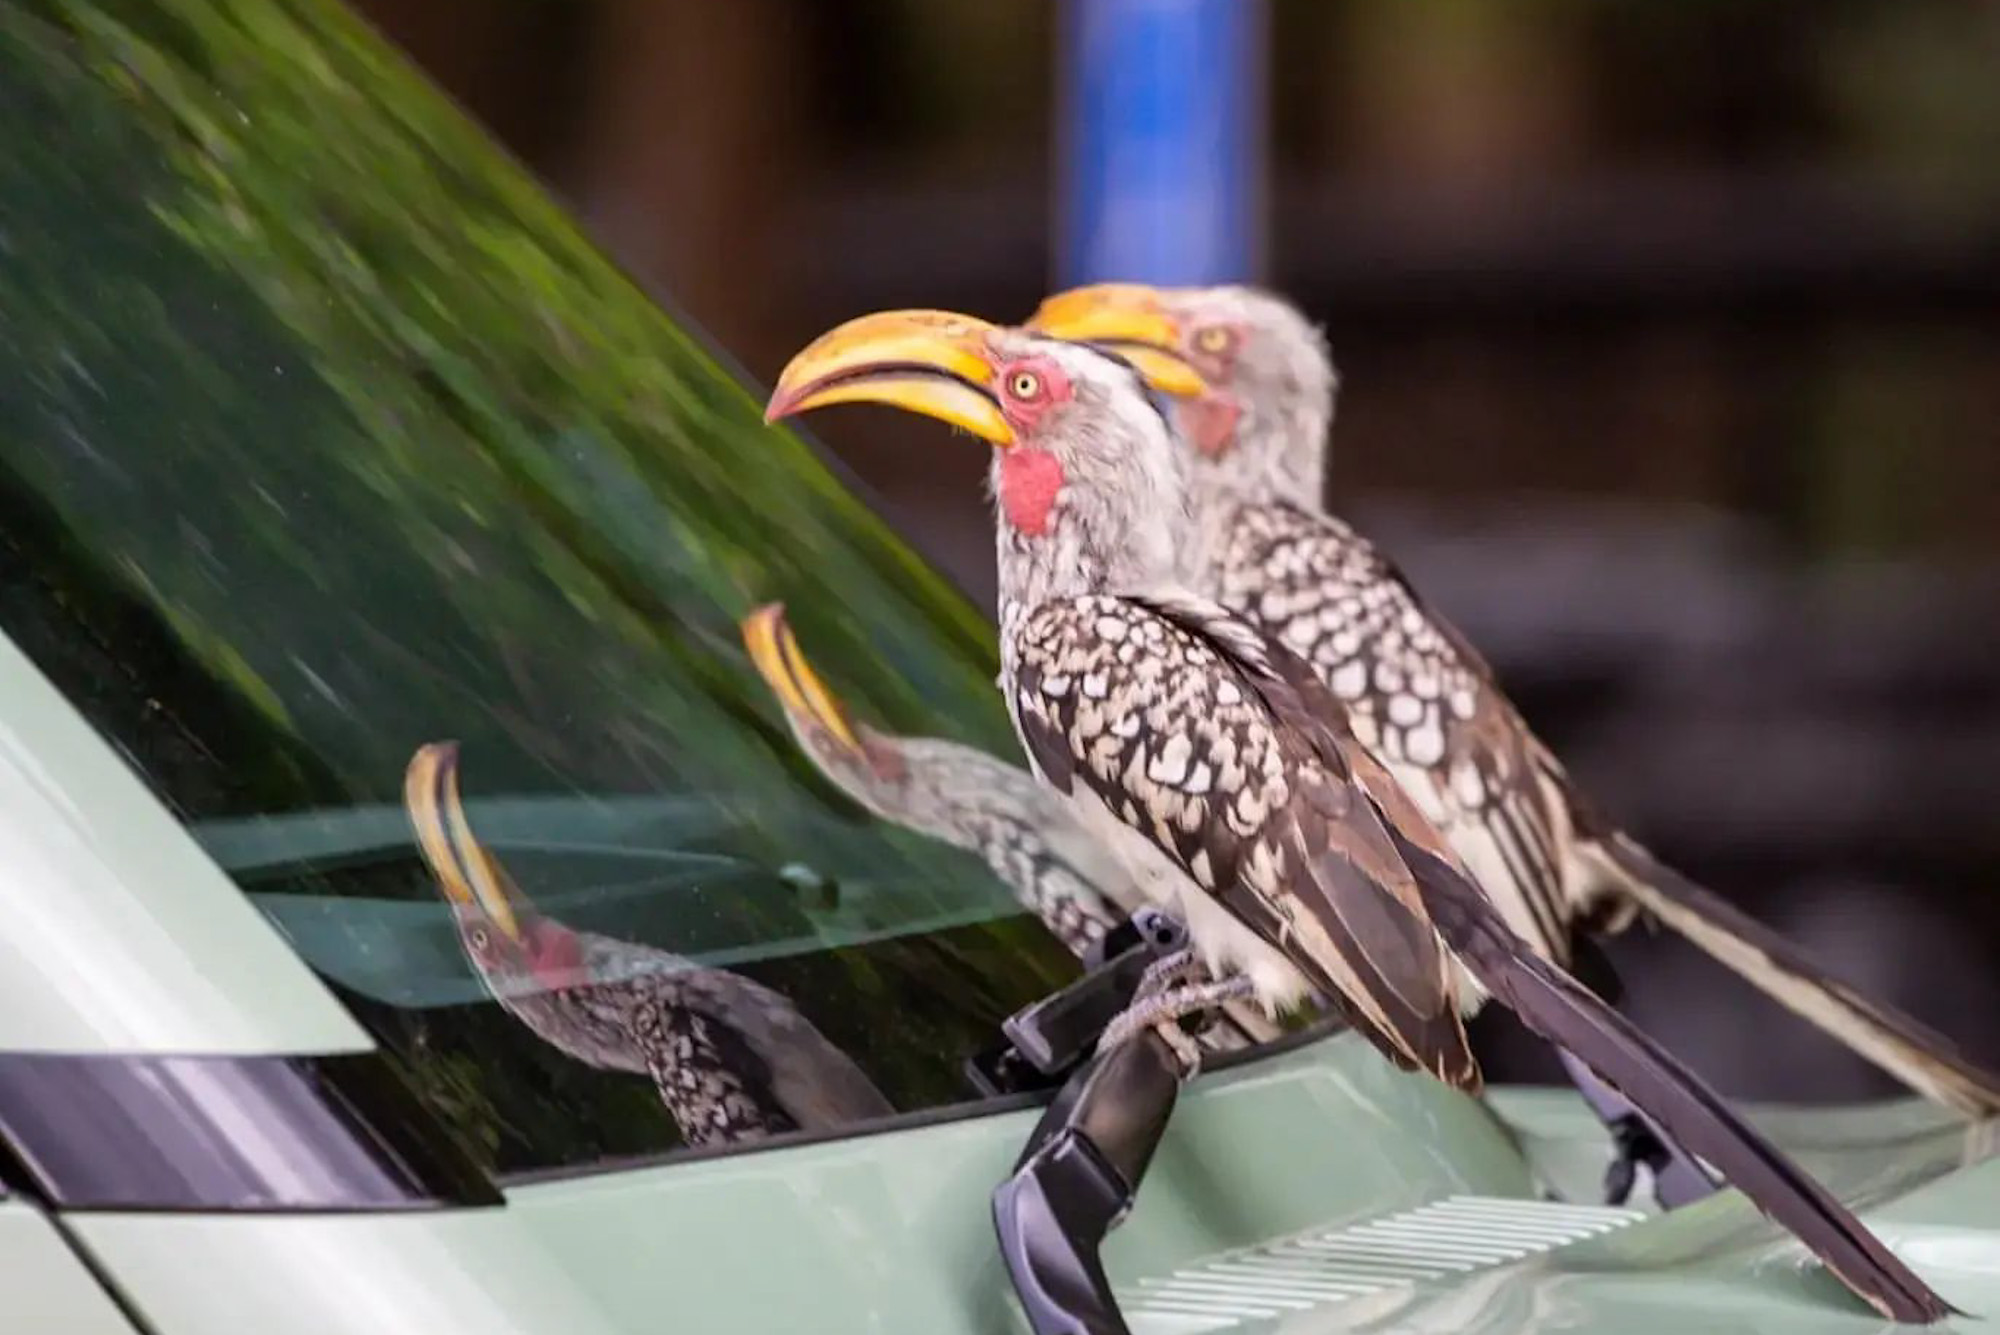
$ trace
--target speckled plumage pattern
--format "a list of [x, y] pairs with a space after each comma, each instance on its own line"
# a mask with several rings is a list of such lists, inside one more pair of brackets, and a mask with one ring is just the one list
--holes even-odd
[[1012, 814], [985, 808], [966, 812], [960, 828], [968, 844], [1072, 953], [1082, 958], [1121, 919], [1093, 883], [1046, 838], [1043, 827], [1012, 818]]
[[[998, 448], [1048, 451], [1063, 475], [1046, 523], [1027, 533], [1000, 514], [998, 564], [1002, 691], [1035, 771], [1111, 844], [1148, 893], [1175, 901], [1210, 969], [1243, 977], [1266, 1003], [1295, 995], [1304, 976], [1391, 1057], [1468, 1089], [1478, 1082], [1458, 1013], [1460, 969], [1662, 1121], [1813, 1247], [1860, 1296], [1894, 1319], [1934, 1321], [1951, 1309], [1847, 1212], [1669, 1056], [1515, 935], [1392, 777], [1348, 731], [1341, 706], [1307, 663], [1221, 607], [1176, 588], [1191, 537], [1183, 453], [1130, 367], [1085, 349], [1000, 329], [939, 344], [933, 312], [890, 312], [856, 321], [834, 349], [801, 356], [781, 375], [773, 404], [798, 404], [838, 372], [843, 400], [867, 393], [950, 421], [974, 421]], [[908, 378], [935, 365], [948, 379], [914, 392]]]
[[697, 966], [672, 953], [592, 934], [578, 933], [589, 981], [549, 988], [536, 980], [481, 969], [500, 1004], [544, 1040], [579, 1061], [600, 1068], [647, 1074], [690, 1147], [726, 1143], [799, 1129], [825, 1129], [894, 1111], [846, 1056], [834, 1047], [780, 994], [736, 973]]
[[[1065, 803], [1024, 770], [975, 748], [939, 738], [891, 736], [860, 725], [867, 752], [843, 748], [812, 720], [786, 714], [798, 744], [843, 791], [878, 818], [975, 853], [1064, 946], [1079, 958], [1146, 901], [1100, 840], [1081, 827]], [[1224, 1009], [1228, 1022], [1209, 1026], [1197, 1038], [1210, 1051], [1230, 1051], [1277, 1036], [1278, 1028], [1252, 1009], [1233, 1004]], [[885, 757], [889, 763], [877, 766], [870, 757]]]
[[[1043, 779], [1090, 811], [1108, 813], [1129, 835], [1119, 840], [1141, 884], [1188, 920], [1211, 971], [1248, 973], [1260, 997], [1275, 1010], [1314, 989], [1343, 1005], [1359, 1029], [1402, 1065], [1424, 1068], [1455, 1084], [1477, 1086], [1478, 1074], [1459, 1021], [1457, 982], [1448, 957], [1416, 905], [1415, 888], [1331, 738], [1281, 725], [1270, 698], [1288, 689], [1264, 658], [1261, 639], [1214, 605], [1176, 593], [1146, 597], [1095, 595], [1047, 600], [1012, 619], [1003, 655], [1006, 689], [1027, 749]], [[1154, 861], [1146, 848], [1165, 854], [1171, 868]]]
[[649, 1075], [687, 1145], [702, 1147], [795, 1130], [827, 1129], [893, 1113], [892, 1107], [849, 1057], [828, 1041], [784, 996], [740, 974], [702, 966], [662, 949], [571, 929], [542, 915], [472, 832], [460, 799], [455, 743], [420, 747], [406, 770], [405, 803], [422, 853], [448, 906], [468, 961], [497, 1002], [545, 1043], [594, 1068]]
[[774, 1095], [768, 1067], [710, 1011], [722, 1010], [729, 991], [737, 992], [736, 1006], [786, 1006], [782, 999], [740, 977], [718, 986], [711, 971], [695, 970], [683, 959], [598, 937], [583, 937], [593, 976], [601, 972], [609, 981], [546, 989], [532, 981], [503, 983], [494, 989], [502, 1006], [548, 1043], [592, 1067], [647, 1073], [688, 1145], [702, 1146], [797, 1129], [798, 1123]]
[[1400, 781], [1468, 863], [1514, 929], [1552, 960], [1567, 962], [1573, 916], [1602, 906], [1603, 876], [1590, 874], [1571, 854], [1571, 819], [1560, 770], [1495, 686], [1489, 668], [1448, 624], [1434, 617], [1391, 563], [1371, 544], [1339, 519], [1281, 502], [1245, 503], [1224, 512], [1225, 533], [1209, 582], [1220, 601], [1306, 659], [1345, 707], [1355, 734]]
[[1283, 299], [1249, 288], [1179, 289], [1159, 296], [1198, 349], [1202, 330], [1222, 331], [1225, 350], [1202, 366], [1240, 416], [1229, 446], [1183, 442], [1192, 472], [1194, 533], [1186, 577], [1305, 657], [1348, 710], [1356, 731], [1438, 829], [1513, 930], [1549, 960], [1569, 961], [1576, 929], [1615, 933], [1642, 913], [1669, 927], [1778, 1001], [1920, 1091], [1978, 1117], [2000, 1112], [2000, 1078], [1967, 1059], [1951, 1040], [1911, 1017], [1855, 993], [1778, 934], [1667, 868], [1595, 811], [1516, 712], [1481, 658], [1370, 543], [1320, 508], [1338, 380], [1324, 335]]

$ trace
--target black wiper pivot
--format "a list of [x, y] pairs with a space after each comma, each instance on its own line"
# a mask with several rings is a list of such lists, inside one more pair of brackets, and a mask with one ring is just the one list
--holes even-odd
[[1099, 940], [1085, 959], [1085, 972], [1065, 987], [1017, 1011], [1000, 1024], [1004, 1043], [968, 1059], [967, 1077], [985, 1095], [1053, 1088], [1090, 1053], [1104, 1028], [1130, 1005], [1136, 988], [1147, 967], [1157, 959], [1183, 947], [1188, 941], [1185, 927], [1167, 913], [1144, 907]]

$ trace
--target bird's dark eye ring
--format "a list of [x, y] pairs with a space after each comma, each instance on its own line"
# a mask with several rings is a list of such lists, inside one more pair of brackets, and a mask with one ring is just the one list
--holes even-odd
[[1032, 371], [1015, 371], [1008, 379], [1008, 390], [1012, 397], [1025, 400], [1035, 398], [1040, 394], [1042, 387], [1041, 377]]

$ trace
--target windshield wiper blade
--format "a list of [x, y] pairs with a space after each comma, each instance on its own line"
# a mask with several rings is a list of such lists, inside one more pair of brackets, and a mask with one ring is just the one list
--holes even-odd
[[1071, 1072], [1024, 1146], [1013, 1173], [993, 1193], [992, 1208], [1004, 1264], [1035, 1335], [1128, 1335], [1098, 1253], [1104, 1240], [1126, 1217], [1174, 1109], [1184, 1073], [1179, 1060], [1161, 1035], [1149, 1030], [1107, 1052], [1092, 1052], [1108, 1023], [1129, 1006], [1141, 979], [1152, 962], [1187, 945], [1185, 925], [1158, 909], [1143, 908], [1102, 938], [1085, 959], [1086, 972], [1070, 985], [1010, 1016], [1001, 1026], [1008, 1043], [989, 1066], [1021, 1084], [1050, 1083]]
[[1180, 1061], [1157, 1032], [1148, 1030], [1096, 1057], [1072, 1075], [1035, 1128], [1012, 1175], [993, 1193], [992, 1208], [1003, 1261], [1034, 1335], [1130, 1335], [1099, 1257], [1103, 1241], [1129, 1212], [1176, 1103], [1181, 1083]]

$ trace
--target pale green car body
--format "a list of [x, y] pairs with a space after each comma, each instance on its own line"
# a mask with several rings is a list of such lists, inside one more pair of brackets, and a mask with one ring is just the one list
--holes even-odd
[[[1032, 1099], [918, 1111], [844, 1137], [503, 1179], [504, 1204], [331, 1212], [69, 1209], [21, 1191], [0, 1198], [0, 1329], [50, 1335], [364, 1335], [598, 1335], [693, 1331], [981, 1335], [1021, 1328], [995, 1247], [988, 1201], [1035, 1123]], [[1335, 1034], [1202, 1076], [1184, 1094], [1132, 1217], [1112, 1236], [1106, 1255], [1135, 1331], [1182, 1335], [1208, 1330], [1697, 1331], [1815, 1332], [1882, 1328], [1794, 1245], [1729, 1192], [1665, 1217], [1558, 1203], [1594, 1201], [1606, 1151], [1600, 1128], [1567, 1092], [1498, 1090], [1483, 1104], [1390, 1068], [1354, 1037]], [[192, 833], [11, 640], [0, 645], [0, 1056], [366, 1054], [377, 1041]], [[1852, 1110], [1757, 1110], [1756, 1120], [1839, 1193], [1965, 1316], [1952, 1329], [2000, 1328], [2000, 1168], [1993, 1131], [1909, 1100]], [[232, 74], [265, 51], [299, 78], [317, 77], [328, 50], [372, 52], [374, 40], [332, 10], [249, 1], [216, 18], [177, 17], [180, 45], [140, 37], [157, 5], [54, 4], [7, 20], [14, 51], [73, 60], [77, 79], [171, 108], [226, 200], [248, 144], [175, 80], [203, 58]], [[493, 191], [514, 201], [524, 242], [511, 257], [530, 303], [536, 256], [610, 275], [553, 210], [392, 59], [378, 54], [372, 134], [384, 143], [445, 139]], [[687, 344], [634, 293], [609, 279], [603, 320], [623, 357], [688, 357]], [[803, 447], [788, 464], [844, 523], [862, 513]], [[764, 440], [751, 395], [723, 387], [715, 431]], [[905, 553], [889, 559], [968, 636], [972, 615]], [[245, 127], [275, 110], [253, 102], [246, 79], [237, 105]], [[964, 653], [963, 681], [977, 686], [983, 663]]]

